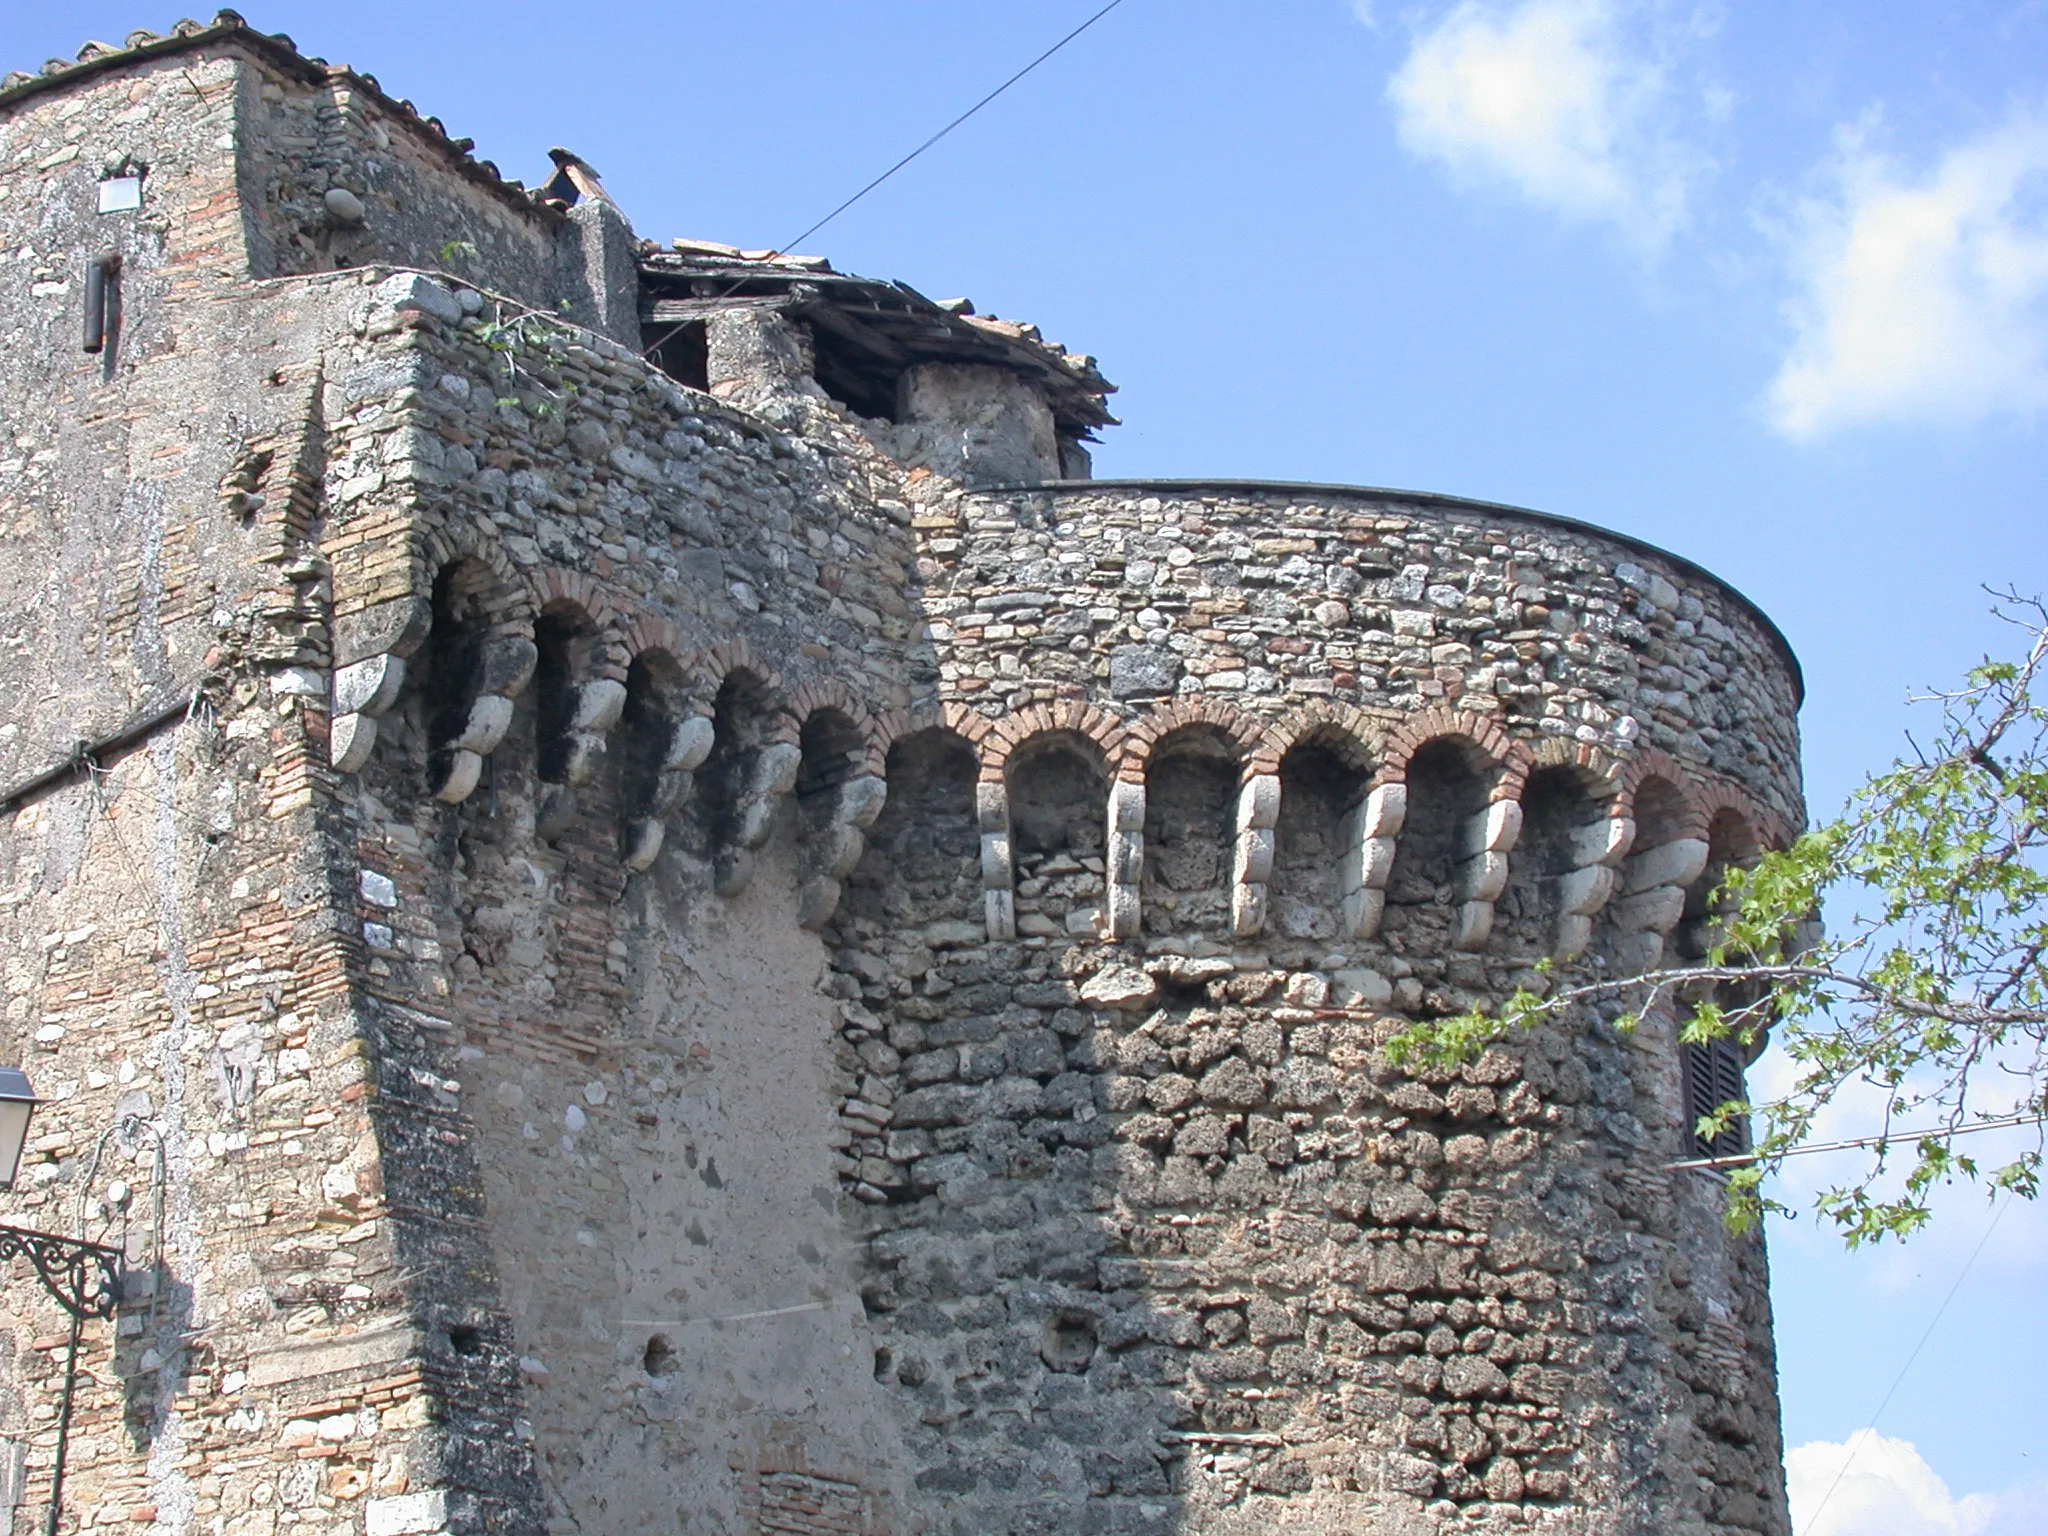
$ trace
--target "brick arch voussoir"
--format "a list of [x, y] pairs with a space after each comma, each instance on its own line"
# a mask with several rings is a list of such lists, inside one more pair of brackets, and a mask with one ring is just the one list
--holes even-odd
[[1462, 741], [1494, 765], [1494, 776], [1487, 795], [1490, 801], [1519, 800], [1534, 762], [1527, 746], [1514, 738], [1492, 717], [1441, 705], [1418, 713], [1401, 722], [1388, 736], [1384, 760], [1375, 781], [1379, 783], [1405, 782], [1412, 759], [1426, 745], [1445, 739]]
[[658, 614], [642, 611], [626, 617], [621, 627], [620, 638], [623, 650], [621, 677], [629, 673], [632, 665], [644, 656], [665, 656], [681, 678], [683, 693], [692, 713], [709, 716], [716, 685], [709, 678], [704, 654], [693, 647], [685, 635], [673, 622]]
[[800, 729], [798, 722], [790, 713], [781, 675], [764, 661], [744, 637], [736, 637], [711, 648], [703, 657], [701, 675], [708, 686], [707, 698], [714, 699], [727, 681], [739, 674], [751, 679], [760, 690], [763, 699], [767, 741], [797, 743]]
[[566, 608], [581, 614], [594, 633], [590, 674], [593, 679], [606, 679], [623, 683], [636, 649], [629, 638], [629, 622], [608, 593], [589, 575], [557, 567], [542, 567], [528, 574], [537, 612]]
[[1725, 780], [1712, 778], [1701, 780], [1698, 797], [1708, 830], [1723, 811], [1733, 815], [1741, 824], [1759, 852], [1788, 846], [1790, 839], [1783, 819], [1758, 803], [1742, 788]]
[[1622, 793], [1626, 768], [1622, 759], [1599, 745], [1562, 737], [1550, 737], [1539, 741], [1529, 752], [1529, 772], [1541, 769], [1565, 769], [1575, 772], [1588, 793], [1596, 800], [1613, 801]]
[[1119, 721], [1092, 705], [1077, 701], [1034, 704], [996, 719], [981, 742], [985, 777], [999, 777], [1018, 748], [1035, 738], [1048, 735], [1074, 735], [1089, 741], [1103, 758], [1105, 770], [1113, 775], [1125, 747], [1126, 731]]
[[787, 710], [800, 732], [803, 724], [817, 709], [836, 709], [851, 721], [862, 738], [862, 772], [880, 775], [886, 758], [887, 744], [873, 715], [852, 688], [836, 677], [807, 679], [790, 693]]
[[1275, 765], [1270, 771], [1278, 773], [1280, 762], [1297, 747], [1314, 742], [1336, 740], [1352, 748], [1358, 760], [1354, 766], [1377, 765], [1386, 759], [1387, 735], [1373, 718], [1347, 704], [1318, 702], [1294, 711], [1270, 727], [1266, 734]]
[[1117, 777], [1128, 782], [1142, 781], [1156, 746], [1178, 731], [1204, 727], [1216, 730], [1237, 747], [1241, 777], [1277, 772], [1278, 752], [1264, 724], [1226, 703], [1199, 696], [1173, 699], [1125, 727], [1123, 748], [1117, 763]]
[[1619, 813], [1635, 821], [1637, 801], [1644, 785], [1654, 779], [1671, 785], [1680, 803], [1679, 836], [1705, 839], [1711, 814], [1704, 805], [1701, 780], [1668, 754], [1653, 749], [1637, 753], [1624, 771], [1616, 806]]
[[418, 539], [410, 560], [415, 590], [424, 595], [430, 594], [442, 573], [456, 564], [473, 563], [489, 571], [492, 581], [485, 598], [486, 619], [493, 632], [531, 636], [538, 608], [532, 586], [496, 541], [465, 525], [450, 524], [427, 530]]

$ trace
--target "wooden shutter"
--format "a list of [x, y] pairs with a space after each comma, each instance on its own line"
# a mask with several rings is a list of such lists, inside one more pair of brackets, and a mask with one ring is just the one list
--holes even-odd
[[1724, 1038], [1701, 1044], [1688, 1043], [1681, 1046], [1682, 1089], [1686, 1139], [1692, 1157], [1720, 1157], [1736, 1155], [1749, 1148], [1747, 1119], [1738, 1119], [1713, 1138], [1701, 1138], [1695, 1129], [1699, 1120], [1714, 1113], [1723, 1103], [1745, 1099], [1741, 1050], [1733, 1040]]

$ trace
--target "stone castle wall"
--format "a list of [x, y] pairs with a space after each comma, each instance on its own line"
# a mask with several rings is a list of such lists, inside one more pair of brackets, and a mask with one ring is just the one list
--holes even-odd
[[[970, 489], [924, 465], [975, 460], [849, 413], [808, 377], [802, 320], [753, 307], [709, 321], [710, 394], [680, 386], [627, 348], [610, 205], [527, 212], [359, 78], [308, 70], [230, 27], [203, 55], [144, 56], [0, 113], [0, 223], [47, 290], [0, 300], [10, 441], [0, 504], [29, 557], [8, 572], [8, 785], [143, 720], [137, 735], [6, 803], [7, 1044], [50, 1098], [13, 1210], [28, 1224], [113, 1230], [139, 1274], [117, 1327], [92, 1340], [66, 1502], [79, 1522], [247, 1535], [451, 1532], [1785, 1531], [1763, 1251], [1721, 1229], [1713, 1181], [1664, 1169], [1686, 1146], [1675, 1037], [1660, 1016], [1628, 1036], [1588, 1014], [1443, 1074], [1397, 1072], [1381, 1047], [1405, 1020], [1505, 995], [1544, 956], [1612, 972], [1700, 946], [1715, 872], [1799, 825], [1795, 666], [1765, 619], [1696, 567], [1592, 528], [1444, 498], [1334, 488], [1096, 484]], [[0, 1432], [20, 1449], [16, 1529], [38, 1522], [53, 1438], [52, 1311], [10, 1282]], [[125, 327], [114, 362], [75, 352], [78, 262], [123, 240]], [[148, 150], [140, 215], [91, 214], [96, 179]], [[366, 204], [352, 235], [313, 210], [340, 183]], [[585, 304], [588, 329], [519, 319], [536, 298]], [[447, 239], [470, 242], [468, 282], [427, 276]]]

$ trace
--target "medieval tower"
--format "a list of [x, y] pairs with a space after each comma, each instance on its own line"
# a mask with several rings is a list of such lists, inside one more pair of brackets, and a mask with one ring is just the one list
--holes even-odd
[[[1748, 601], [1687, 560], [1566, 519], [1442, 495], [1290, 484], [1091, 481], [1085, 443], [1111, 420], [1095, 364], [1013, 324], [799, 256], [639, 240], [580, 159], [526, 190], [406, 103], [225, 13], [0, 82], [0, 923], [5, 1061], [45, 1098], [5, 1219], [122, 1245], [119, 1314], [86, 1329], [59, 1527], [204, 1536], [823, 1536], [1441, 1536], [1786, 1536], [1764, 1251], [1724, 1228], [1716, 1176], [1696, 1169], [1689, 1094], [1726, 1076], [1658, 1015], [1630, 1034], [1590, 1011], [1442, 1073], [1397, 1071], [1382, 1047], [1395, 1029], [1558, 976], [1616, 975], [1700, 950], [1717, 872], [1802, 825], [1793, 656]], [[0, 1297], [0, 1484], [15, 1533], [45, 1529], [65, 1322], [17, 1262]]]

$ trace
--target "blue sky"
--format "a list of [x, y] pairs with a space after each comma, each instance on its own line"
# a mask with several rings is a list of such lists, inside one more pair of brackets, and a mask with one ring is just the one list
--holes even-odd
[[[1948, 679], [1998, 640], [1980, 585], [2045, 589], [2042, 414], [2048, 392], [2048, 4], [1957, 0], [1783, 0], [1769, 4], [1529, 0], [1477, 4], [1127, 0], [1081, 40], [811, 242], [839, 265], [1034, 321], [1122, 384], [1098, 474], [1263, 476], [1430, 488], [1535, 506], [1623, 529], [1700, 560], [1771, 611], [1805, 661], [1809, 796], [1821, 813], [1900, 746], [1908, 688]], [[642, 234], [779, 246], [1096, 8], [1097, 0], [542, 4], [246, 3], [253, 23], [373, 72], [517, 176], [541, 179], [548, 145], [564, 143], [595, 164]], [[2048, 1218], [2024, 1208], [2005, 1216], [1838, 1493], [1802, 1536], [2014, 1535], [2048, 1529]], [[1969, 1195], [1906, 1251], [1847, 1256], [1804, 1221], [1773, 1234], [1788, 1439], [1807, 1508], [1875, 1408], [1986, 1229], [1983, 1199]], [[140, 4], [0, 3], [0, 54], [10, 68], [176, 18]]]

